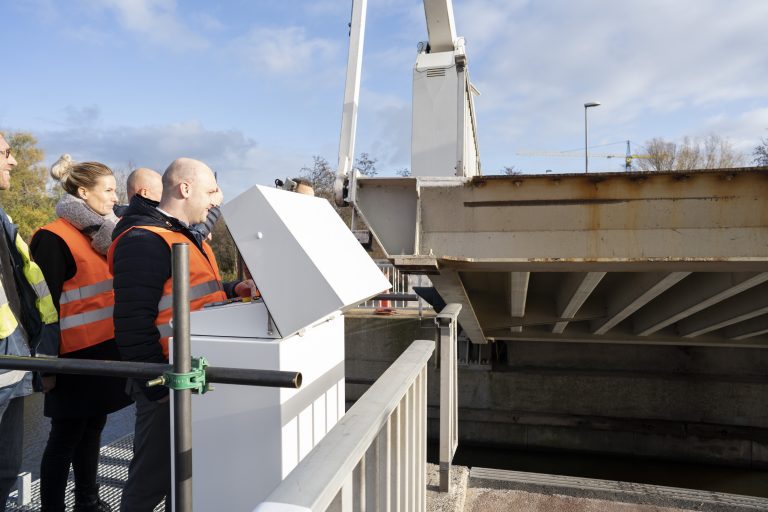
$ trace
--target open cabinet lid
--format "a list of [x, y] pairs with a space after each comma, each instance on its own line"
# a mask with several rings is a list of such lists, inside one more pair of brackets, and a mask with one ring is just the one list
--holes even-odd
[[246, 264], [282, 337], [286, 337], [336, 311], [362, 302], [390, 288], [390, 283], [328, 202], [324, 199], [264, 186], [255, 186], [225, 204], [222, 209], [227, 225]]

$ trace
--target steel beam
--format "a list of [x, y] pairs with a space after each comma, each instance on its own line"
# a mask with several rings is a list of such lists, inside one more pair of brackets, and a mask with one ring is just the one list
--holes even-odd
[[592, 323], [592, 334], [603, 335], [622, 321], [650, 302], [689, 275], [691, 272], [673, 272], [671, 273], [646, 273], [636, 274], [628, 278], [617, 292], [613, 294], [607, 302], [609, 306], [609, 313], [605, 318]]
[[430, 279], [440, 295], [446, 303], [460, 303], [462, 307], [458, 317], [459, 324], [472, 342], [476, 344], [483, 344], [488, 343], [486, 339], [472, 304], [469, 299], [464, 285], [458, 272], [446, 269], [437, 275], [431, 275]]
[[430, 248], [437, 257], [461, 257], [476, 261], [484, 259], [541, 261], [549, 264], [578, 262], [623, 261], [632, 264], [648, 262], [706, 262], [712, 267], [733, 259], [768, 258], [768, 247], [764, 242], [768, 229], [760, 208], [744, 205], [760, 205], [768, 195], [768, 181], [763, 170], [720, 170], [719, 172], [602, 174], [598, 175], [477, 177], [460, 186], [422, 187], [420, 198], [422, 214], [420, 254], [429, 254]]
[[[606, 274], [606, 272], [589, 272], [587, 273], [571, 273], [565, 279], [558, 293], [557, 304], [559, 317], [563, 319], [573, 319], [579, 310]], [[569, 322], [564, 320], [554, 324], [552, 331], [554, 333], [562, 333]]]
[[768, 333], [768, 314], [760, 317], [755, 318], [734, 326], [731, 328], [726, 330], [725, 334], [732, 340], [743, 340]]
[[[690, 346], [699, 347], [748, 348], [768, 348], [768, 337], [764, 336], [766, 331], [755, 329], [753, 336], [736, 339], [717, 336], [706, 336], [695, 338], [684, 338], [672, 336], [658, 336], [640, 337], [627, 333], [617, 333], [611, 332], [605, 336], [592, 335], [586, 332], [570, 333], [564, 336], [540, 330], [527, 329], [524, 333], [511, 333], [507, 330], [486, 330], [487, 338], [492, 341], [556, 342], [571, 343], [634, 345]], [[768, 330], [768, 321], [764, 325]]]
[[678, 323], [677, 330], [679, 335], [689, 338], [699, 336], [726, 327], [737, 324], [768, 313], [768, 284], [754, 288], [720, 303], [716, 307], [705, 310]]
[[[525, 316], [526, 303], [530, 274], [530, 272], [511, 272], [509, 275], [509, 310], [511, 318], [521, 318]], [[510, 328], [514, 332], [522, 332], [522, 326], [515, 326]]]
[[649, 305], [633, 317], [635, 333], [640, 336], [646, 336], [654, 333], [680, 320], [765, 282], [768, 281], [768, 272], [760, 273], [701, 273], [687, 279], [684, 285], [671, 290], [661, 299]]

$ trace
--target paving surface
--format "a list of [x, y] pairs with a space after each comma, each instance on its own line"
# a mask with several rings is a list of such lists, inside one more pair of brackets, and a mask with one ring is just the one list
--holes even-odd
[[467, 492], [466, 503], [464, 511], [471, 512], [521, 511], [530, 512], [679, 512], [683, 509], [624, 503], [588, 498], [582, 498], [560, 495], [549, 495], [516, 490], [477, 488], [468, 488]]
[[[132, 447], [133, 435], [129, 434], [101, 448], [99, 471], [97, 481], [100, 486], [100, 497], [110, 505], [115, 511], [119, 510], [119, 506], [122, 489], [127, 478], [129, 464], [133, 454]], [[19, 504], [19, 491], [14, 491], [9, 498], [7, 505], [7, 512], [36, 512], [40, 510], [39, 491], [39, 480], [35, 480], [31, 484], [27, 503]], [[74, 496], [73, 492], [74, 484], [73, 474], [71, 471], [66, 493], [66, 504], [68, 508], [74, 506]], [[161, 512], [165, 509], [162, 503], [156, 507], [155, 512]]]
[[764, 498], [706, 491], [615, 481], [491, 469], [474, 467], [470, 473], [465, 510], [491, 511], [496, 510], [537, 510], [612, 511], [664, 512], [679, 511], [740, 512], [768, 511], [768, 499]]
[[467, 495], [466, 491], [470, 473], [468, 467], [458, 466], [451, 467], [451, 481], [449, 493], [441, 493], [439, 490], [439, 466], [434, 464], [427, 464], [427, 512], [459, 512], [465, 509], [465, 500]]
[[[551, 512], [677, 512], [692, 511], [715, 512], [743, 512], [768, 511], [768, 499], [737, 495], [603, 480], [558, 476], [554, 475], [474, 468], [470, 471], [467, 467], [453, 465], [451, 471], [451, 493], [439, 493], [439, 465], [427, 464], [427, 511], [432, 512], [495, 512], [500, 511]], [[126, 479], [128, 466], [132, 453], [132, 435], [128, 435], [102, 448], [99, 472], [100, 496], [118, 511], [121, 492]], [[17, 504], [18, 492], [11, 493], [7, 510], [11, 512], [36, 512], [40, 510], [39, 497], [39, 480], [30, 484], [27, 504]], [[73, 506], [72, 479], [71, 474], [67, 494], [67, 506]], [[154, 512], [162, 512], [162, 504]]]

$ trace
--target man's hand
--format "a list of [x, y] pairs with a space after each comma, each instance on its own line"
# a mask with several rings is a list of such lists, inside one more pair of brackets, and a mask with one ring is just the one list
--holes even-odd
[[51, 375], [42, 377], [43, 393], [47, 393], [54, 389], [56, 384], [56, 375]]
[[248, 280], [242, 281], [235, 285], [234, 291], [237, 296], [245, 298], [253, 298], [260, 297], [261, 295], [253, 280], [249, 278]]

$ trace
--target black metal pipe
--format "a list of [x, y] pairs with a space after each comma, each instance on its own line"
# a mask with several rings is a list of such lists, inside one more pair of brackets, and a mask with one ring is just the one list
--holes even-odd
[[143, 380], [156, 378], [166, 372], [172, 371], [172, 366], [168, 364], [113, 361], [58, 358], [43, 358], [15, 356], [0, 356], [0, 369], [24, 370], [58, 374], [68, 374], [91, 375], [141, 379]]
[[267, 387], [298, 388], [301, 386], [302, 376], [301, 372], [293, 372], [270, 370], [256, 370], [232, 368], [220, 367], [206, 367], [206, 381], [218, 383], [241, 385], [248, 385], [255, 377], [253, 374], [254, 370], [258, 372], [259, 385]]
[[[174, 442], [174, 510], [181, 512], [192, 512], [192, 430], [191, 389], [174, 389], [173, 394]], [[190, 318], [189, 293], [189, 247], [187, 243], [174, 243], [172, 247], [173, 330], [173, 365], [174, 373], [191, 373]]]
[[370, 300], [383, 300], [402, 301], [406, 301], [411, 302], [419, 300], [419, 296], [415, 294], [397, 293], [383, 293], [375, 296]]
[[[167, 372], [173, 371], [173, 365], [162, 363], [148, 363], [60, 358], [41, 358], [17, 356], [0, 356], [0, 369], [36, 371], [50, 373], [89, 375], [96, 375], [147, 380], [156, 378]], [[302, 374], [298, 372], [207, 366], [205, 370], [207, 382], [268, 387], [297, 388], [301, 386]]]

